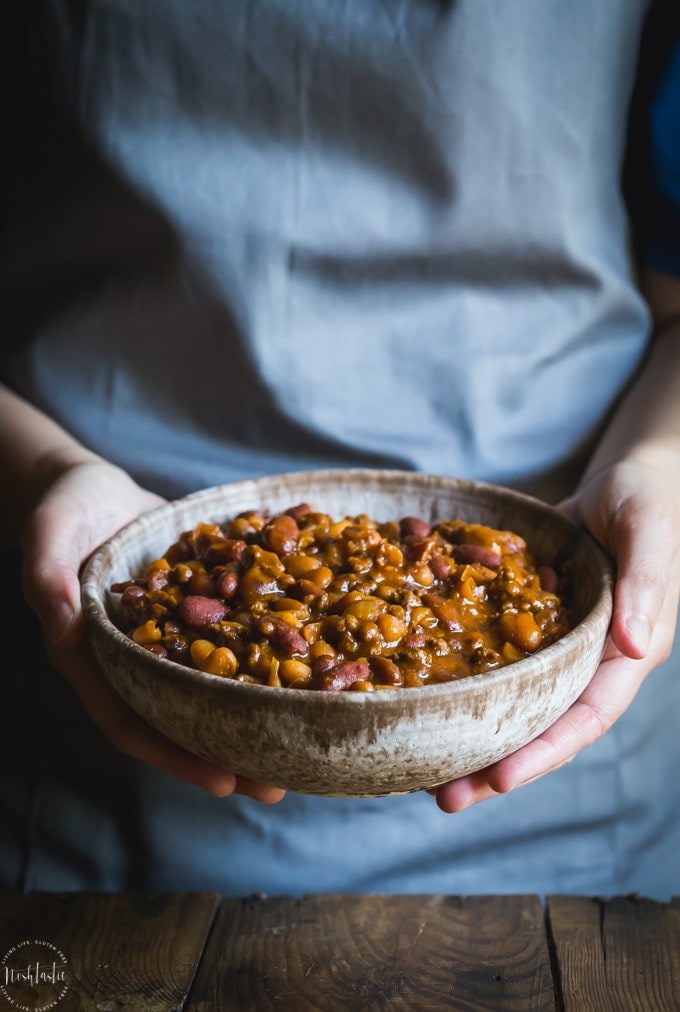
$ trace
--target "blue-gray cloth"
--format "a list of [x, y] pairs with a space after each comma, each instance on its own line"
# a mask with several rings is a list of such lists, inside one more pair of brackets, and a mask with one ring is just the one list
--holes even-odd
[[[31, 319], [25, 338], [3, 361], [3, 376], [85, 442], [153, 489], [171, 495], [237, 478], [320, 465], [388, 465], [514, 484], [555, 500], [569, 492], [613, 403], [641, 361], [648, 340], [649, 316], [636, 287], [620, 180], [629, 104], [646, 4], [643, 0], [513, 0], [384, 0], [268, 0], [188, 5], [180, 0], [92, 0], [77, 26], [61, 0], [56, 66], [76, 67], [73, 86], [52, 96], [70, 143], [50, 137], [61, 171], [57, 212], [32, 216], [13, 266], [16, 318]], [[30, 686], [27, 722], [42, 720], [40, 736], [23, 736], [34, 762], [24, 796], [13, 782], [14, 849], [5, 864], [8, 879], [30, 888], [214, 888], [226, 893], [344, 890], [480, 892], [641, 892], [661, 896], [680, 891], [680, 789], [676, 727], [680, 689], [677, 657], [648, 680], [631, 709], [606, 737], [557, 774], [454, 817], [441, 814], [427, 795], [350, 802], [290, 795], [274, 809], [240, 798], [216, 800], [112, 751], [54, 679]]]

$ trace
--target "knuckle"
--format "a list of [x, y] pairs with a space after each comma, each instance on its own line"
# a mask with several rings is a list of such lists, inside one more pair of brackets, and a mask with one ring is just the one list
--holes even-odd
[[579, 729], [589, 744], [597, 740], [604, 735], [608, 728], [608, 723], [604, 715], [599, 708], [590, 703], [582, 702], [579, 710], [578, 719]]
[[666, 575], [658, 569], [647, 565], [643, 565], [636, 568], [635, 573], [635, 579], [638, 589], [638, 595], [651, 602], [660, 609], [665, 596], [667, 582]]

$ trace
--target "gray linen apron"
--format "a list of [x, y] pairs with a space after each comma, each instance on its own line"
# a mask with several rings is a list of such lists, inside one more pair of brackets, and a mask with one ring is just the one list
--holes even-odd
[[[54, 99], [75, 121], [85, 143], [67, 148], [60, 214], [34, 222], [32, 264], [56, 261], [69, 297], [47, 307], [25, 340], [3, 362], [3, 376], [84, 442], [167, 496], [246, 476], [318, 466], [373, 465], [418, 469], [515, 485], [556, 500], [569, 491], [610, 408], [642, 357], [650, 328], [646, 309], [635, 287], [619, 180], [645, 2], [641, 0], [451, 0], [276, 0], [188, 3], [177, 0], [91, 0], [78, 26], [61, 0], [56, 66], [71, 65], [75, 84]], [[648, 680], [630, 710], [608, 735], [555, 775], [455, 816], [444, 816], [427, 795], [356, 801], [289, 796], [272, 809], [241, 798], [218, 800], [118, 754], [93, 729], [59, 680], [38, 672], [17, 688], [15, 752], [24, 753], [26, 776], [9, 780], [5, 878], [30, 889], [211, 888], [230, 894], [341, 890], [483, 892], [640, 892], [661, 896], [680, 891], [680, 850], [677, 718], [680, 689], [677, 654]]]

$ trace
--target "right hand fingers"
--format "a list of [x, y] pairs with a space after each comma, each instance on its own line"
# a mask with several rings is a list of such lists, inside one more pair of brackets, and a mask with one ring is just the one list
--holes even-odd
[[37, 511], [28, 522], [22, 541], [23, 554], [22, 585], [24, 596], [40, 620], [46, 641], [52, 644], [72, 645], [81, 636], [78, 621], [80, 613], [80, 599], [78, 546], [69, 539], [49, 515], [43, 516]]
[[28, 518], [22, 537], [23, 567], [22, 578], [25, 597], [38, 615], [48, 638], [57, 643], [74, 643], [78, 638], [77, 620], [80, 613], [80, 589], [78, 576], [81, 564], [97, 545], [134, 517], [162, 502], [160, 498], [139, 487], [122, 471], [104, 462], [86, 462], [66, 469], [54, 482]]
[[75, 689], [90, 717], [114, 746], [125, 753], [186, 781], [199, 785], [219, 796], [225, 796], [235, 791], [269, 803], [280, 800], [284, 791], [243, 778], [192, 755], [152, 728], [119, 697], [99, 670], [84, 640], [80, 600], [79, 570], [83, 561], [98, 544], [133, 517], [159, 503], [159, 499], [135, 485], [124, 473], [103, 462], [70, 469], [50, 490], [28, 520], [22, 541], [24, 559], [22, 580], [26, 598], [38, 615], [43, 627], [48, 654], [54, 666]]
[[243, 778], [188, 752], [151, 727], [122, 700], [98, 669], [85, 642], [81, 641], [74, 646], [68, 647], [48, 643], [48, 653], [53, 666], [62, 673], [76, 691], [87, 713], [109, 741], [120, 751], [134, 758], [147, 763], [172, 776], [201, 787], [220, 798], [238, 792], [265, 803], [275, 803], [285, 795], [283, 790]]

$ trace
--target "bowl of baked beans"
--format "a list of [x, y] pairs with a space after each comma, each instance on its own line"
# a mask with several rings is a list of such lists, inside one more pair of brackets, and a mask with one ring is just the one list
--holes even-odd
[[548, 504], [513, 490], [453, 478], [395, 471], [335, 470], [286, 474], [210, 488], [165, 505], [135, 520], [93, 553], [82, 575], [82, 596], [88, 640], [103, 671], [116, 690], [148, 723], [188, 750], [237, 773], [299, 792], [337, 796], [378, 796], [430, 788], [489, 765], [526, 744], [554, 722], [578, 698], [599, 665], [611, 615], [613, 578], [610, 560], [589, 535]]

